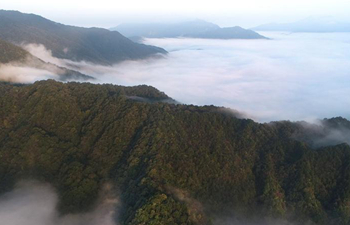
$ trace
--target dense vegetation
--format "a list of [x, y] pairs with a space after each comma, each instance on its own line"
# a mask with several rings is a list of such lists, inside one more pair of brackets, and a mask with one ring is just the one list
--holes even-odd
[[0, 38], [17, 45], [22, 44], [43, 44], [47, 49], [51, 50], [54, 57], [73, 60], [74, 61], [86, 61], [101, 64], [110, 65], [124, 60], [133, 59], [140, 59], [148, 57], [158, 53], [166, 53], [166, 51], [158, 47], [136, 44], [115, 31], [114, 32], [100, 28], [85, 28], [63, 25], [33, 14], [26, 14], [15, 11], [10, 11], [0, 10]]
[[[63, 213], [84, 211], [91, 208], [102, 185], [106, 182], [113, 182], [120, 190], [122, 206], [119, 220], [121, 224], [218, 224], [223, 221], [267, 222], [274, 219], [281, 219], [303, 224], [307, 222], [321, 224], [350, 224], [350, 148], [348, 143], [314, 149], [308, 143], [292, 137], [293, 124], [283, 123], [260, 124], [248, 119], [239, 119], [224, 109], [211, 106], [202, 107], [161, 103], [169, 97], [149, 86], [129, 87], [71, 83], [65, 84], [49, 80], [27, 85], [0, 84], [0, 191], [10, 190], [17, 179], [31, 177], [50, 182], [59, 189], [60, 203], [59, 209]], [[152, 103], [136, 100], [130, 96], [150, 99]]]
[[15, 61], [23, 61], [28, 57], [29, 53], [23, 49], [12, 44], [8, 42], [6, 42], [0, 39], [0, 63], [7, 63]]
[[[13, 66], [18, 66], [34, 68], [47, 71], [50, 74], [54, 74], [58, 75], [58, 79], [63, 81], [70, 80], [90, 80], [94, 79], [93, 77], [83, 74], [79, 72], [62, 67], [49, 63], [47, 63], [32, 55], [27, 51], [20, 47], [0, 39], [0, 69], [2, 64], [9, 64], [9, 63]], [[2, 78], [0, 75], [0, 81]]]

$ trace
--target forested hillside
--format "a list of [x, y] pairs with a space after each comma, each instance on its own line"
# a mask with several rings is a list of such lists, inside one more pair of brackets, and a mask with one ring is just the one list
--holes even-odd
[[[0, 187], [2, 192], [10, 190], [16, 181], [24, 177], [50, 182], [58, 189], [60, 198], [59, 210], [62, 214], [89, 210], [96, 200], [100, 188], [106, 181], [111, 182], [120, 190], [121, 207], [118, 219], [120, 224], [244, 224], [251, 223], [272, 224], [268, 221], [290, 221], [296, 224], [350, 224], [350, 148], [348, 144], [340, 144], [333, 146], [317, 147], [292, 135], [296, 129], [303, 130], [301, 126], [286, 122], [280, 123], [260, 124], [248, 119], [239, 119], [225, 109], [212, 106], [201, 107], [186, 105], [162, 103], [170, 97], [149, 86], [129, 87], [72, 83], [65, 84], [50, 80], [27, 85], [0, 84]], [[150, 101], [138, 101], [139, 97]]]
[[8, 42], [6, 42], [0, 39], [0, 63], [7, 63], [15, 61], [24, 61], [29, 55], [29, 53], [23, 49], [12, 44]]
[[84, 61], [97, 64], [110, 65], [117, 63], [123, 60], [130, 60], [143, 59], [159, 53], [166, 54], [165, 50], [157, 47], [140, 44], [135, 43], [123, 36], [118, 32], [100, 28], [86, 28], [70, 26], [54, 22], [37, 15], [21, 13], [17, 11], [12, 11], [0, 10], [0, 38], [17, 45], [32, 44], [41, 44], [51, 51], [54, 57], [76, 61]]
[[[80, 72], [61, 67], [51, 63], [47, 63], [32, 55], [27, 51], [20, 47], [0, 39], [0, 70], [2, 65], [6, 65], [11, 67], [15, 66], [33, 68], [45, 71], [49, 74], [55, 74], [58, 76], [57, 79], [62, 81], [73, 80], [93, 80], [94, 78], [90, 76], [80, 73]], [[5, 81], [14, 79], [14, 77], [4, 79], [0, 74], [0, 81]]]

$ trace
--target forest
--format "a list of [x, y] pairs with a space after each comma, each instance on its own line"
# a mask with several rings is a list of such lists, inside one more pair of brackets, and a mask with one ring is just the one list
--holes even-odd
[[199, 106], [168, 103], [171, 98], [151, 86], [126, 87], [106, 84], [102, 85], [83, 83], [65, 83], [49, 80], [26, 85], [0, 82], [0, 192], [11, 191], [17, 181], [27, 177], [52, 184], [59, 192], [59, 210], [61, 214], [87, 212], [94, 206], [100, 190], [108, 182], [118, 188], [121, 201], [118, 223], [127, 225], [146, 224], [213, 224], [250, 224], [272, 224], [268, 221], [284, 220], [295, 224], [330, 224], [345, 225], [350, 223], [350, 147], [348, 143], [319, 142], [315, 139], [323, 140], [331, 130], [340, 127], [344, 129], [350, 128], [350, 122], [343, 118], [324, 119], [323, 123], [328, 127], [307, 126], [302, 122], [287, 122], [257, 123], [250, 119], [243, 119], [226, 109], [213, 106]]

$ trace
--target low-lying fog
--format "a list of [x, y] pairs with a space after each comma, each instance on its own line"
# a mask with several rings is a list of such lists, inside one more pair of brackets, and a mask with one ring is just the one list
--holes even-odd
[[36, 181], [21, 181], [16, 185], [15, 189], [0, 196], [0, 223], [6, 225], [88, 225], [117, 225], [115, 211], [117, 209], [118, 201], [114, 194], [109, 190], [110, 186], [104, 188], [103, 193], [99, 202], [94, 211], [81, 214], [71, 214], [63, 216], [60, 216], [57, 210], [57, 205], [59, 200], [56, 192], [53, 187], [48, 184], [40, 183]]
[[[86, 213], [61, 215], [57, 210], [57, 206], [59, 199], [55, 189], [50, 184], [33, 181], [22, 181], [18, 182], [13, 190], [4, 194], [0, 195], [0, 224], [5, 225], [118, 225], [118, 217], [117, 213], [120, 208], [120, 204], [115, 192], [111, 190], [112, 186], [106, 185], [101, 192], [99, 201], [94, 210]], [[251, 223], [236, 219], [233, 213], [232, 217], [214, 218], [214, 225], [291, 225], [293, 224], [283, 220], [273, 219], [267, 219], [267, 222]], [[178, 189], [174, 194], [179, 197], [179, 201], [183, 202], [191, 211], [201, 212], [203, 206], [197, 201], [184, 192]]]
[[[318, 118], [341, 116], [350, 118], [350, 48], [350, 33], [286, 33], [271, 32], [262, 34], [273, 40], [214, 40], [192, 39], [146, 39], [143, 43], [162, 47], [170, 53], [165, 58], [123, 62], [113, 67], [94, 66], [82, 63], [82, 72], [96, 77], [98, 83], [112, 83], [124, 85], [133, 85], [146, 84], [154, 86], [180, 102], [188, 104], [225, 106], [244, 112], [257, 121], [286, 120], [311, 120]], [[32, 51], [36, 55], [41, 55]]]

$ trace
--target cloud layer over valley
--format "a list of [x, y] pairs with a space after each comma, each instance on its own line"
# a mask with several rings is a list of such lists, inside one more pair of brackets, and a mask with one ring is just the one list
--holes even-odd
[[70, 66], [70, 68], [96, 77], [98, 83], [111, 83], [123, 85], [133, 85], [146, 84], [154, 86], [180, 102], [189, 104], [225, 106], [243, 112], [258, 121], [285, 120], [311, 120], [318, 118], [341, 116], [349, 118], [350, 110], [346, 105], [350, 104], [349, 96], [350, 92], [350, 44], [349, 40], [350, 34], [341, 33], [319, 34], [300, 33], [296, 34], [278, 33], [262, 33], [273, 40], [215, 40], [193, 39], [145, 39], [145, 44], [155, 45], [166, 49], [169, 53], [167, 57], [137, 61], [127, 61], [111, 67], [92, 65], [84, 62], [76, 63], [54, 59], [45, 49], [32, 46], [26, 48], [34, 55], [44, 60], [63, 66]]
[[38, 80], [49, 79], [59, 79], [58, 75], [49, 72], [45, 70], [38, 69], [21, 65], [7, 64], [3, 64], [5, 65], [0, 65], [0, 81], [4, 81], [18, 83], [30, 83]]

